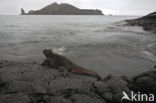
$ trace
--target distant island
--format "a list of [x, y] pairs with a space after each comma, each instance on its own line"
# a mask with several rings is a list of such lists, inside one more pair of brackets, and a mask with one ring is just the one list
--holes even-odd
[[56, 3], [53, 3], [39, 10], [31, 10], [27, 13], [26, 14], [23, 8], [21, 10], [21, 15], [103, 15], [102, 11], [97, 9], [96, 10], [90, 9], [80, 9], [69, 4], [63, 3], [59, 4], [55, 2]]

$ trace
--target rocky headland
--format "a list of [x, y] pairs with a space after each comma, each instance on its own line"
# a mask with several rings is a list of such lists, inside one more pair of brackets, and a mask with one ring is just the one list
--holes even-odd
[[134, 26], [139, 26], [144, 27], [142, 28], [146, 31], [150, 31], [156, 33], [156, 12], [154, 12], [152, 13], [140, 18], [132, 20], [126, 20], [127, 23], [128, 21], [127, 25]]
[[[126, 76], [117, 76], [109, 75], [103, 79], [99, 80], [97, 80], [93, 76], [81, 75], [66, 71], [67, 72], [57, 69], [59, 68], [53, 68], [50, 66], [43, 66], [39, 64], [35, 63], [27, 62], [27, 63], [12, 61], [8, 61], [4, 60], [6, 61], [0, 61], [0, 103], [121, 103], [125, 101], [121, 101], [121, 99], [123, 95], [123, 91], [124, 91], [129, 94], [131, 91], [145, 93], [152, 93], [156, 94], [156, 70], [155, 72], [156, 67], [153, 68], [147, 72], [138, 75], [132, 78], [130, 78]], [[58, 63], [54, 62], [54, 66], [61, 65]], [[66, 58], [61, 62], [65, 63], [64, 60], [66, 61]], [[67, 70], [67, 67], [63, 68]], [[125, 103], [130, 103], [130, 101], [129, 101]], [[46, 61], [46, 62], [50, 63], [51, 62]], [[52, 55], [48, 55], [46, 56], [50, 56]], [[68, 74], [68, 76], [66, 75], [64, 74]]]
[[80, 9], [69, 4], [63, 3], [59, 4], [55, 2], [56, 3], [53, 3], [39, 10], [31, 10], [27, 13], [25, 13], [24, 9], [21, 9], [21, 14], [24, 15], [103, 15], [102, 11], [97, 9], [96, 10], [90, 9]]

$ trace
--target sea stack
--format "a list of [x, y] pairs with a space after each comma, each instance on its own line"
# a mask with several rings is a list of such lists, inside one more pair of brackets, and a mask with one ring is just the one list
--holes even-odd
[[21, 15], [25, 15], [26, 14], [24, 9], [22, 7], [21, 9]]
[[[102, 11], [97, 9], [96, 10], [90, 9], [80, 9], [69, 4], [65, 3], [58, 4], [56, 1], [55, 3], [53, 3], [39, 10], [31, 10], [27, 13], [25, 14], [28, 15], [103, 15]], [[22, 9], [22, 14], [24, 14], [23, 10]]]

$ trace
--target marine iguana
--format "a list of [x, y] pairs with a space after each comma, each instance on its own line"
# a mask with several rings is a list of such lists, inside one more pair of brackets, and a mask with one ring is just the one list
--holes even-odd
[[43, 54], [44, 54], [46, 58], [42, 64], [44, 66], [48, 66], [52, 68], [55, 68], [61, 70], [65, 69], [64, 70], [66, 71], [79, 74], [86, 75], [94, 77], [98, 78], [96, 79], [98, 80], [102, 80], [102, 77], [100, 76], [95, 72], [91, 70], [87, 69], [86, 69], [75, 64], [65, 57], [63, 56], [52, 52], [52, 50], [45, 49], [44, 51], [43, 49]]

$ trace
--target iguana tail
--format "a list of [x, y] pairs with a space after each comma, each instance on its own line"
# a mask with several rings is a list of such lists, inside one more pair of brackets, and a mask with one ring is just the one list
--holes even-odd
[[75, 67], [73, 68], [72, 68], [71, 72], [74, 73], [85, 75], [92, 76], [97, 78], [97, 80], [102, 80], [102, 77], [100, 75], [93, 71], [88, 69], [83, 68], [79, 68]]

